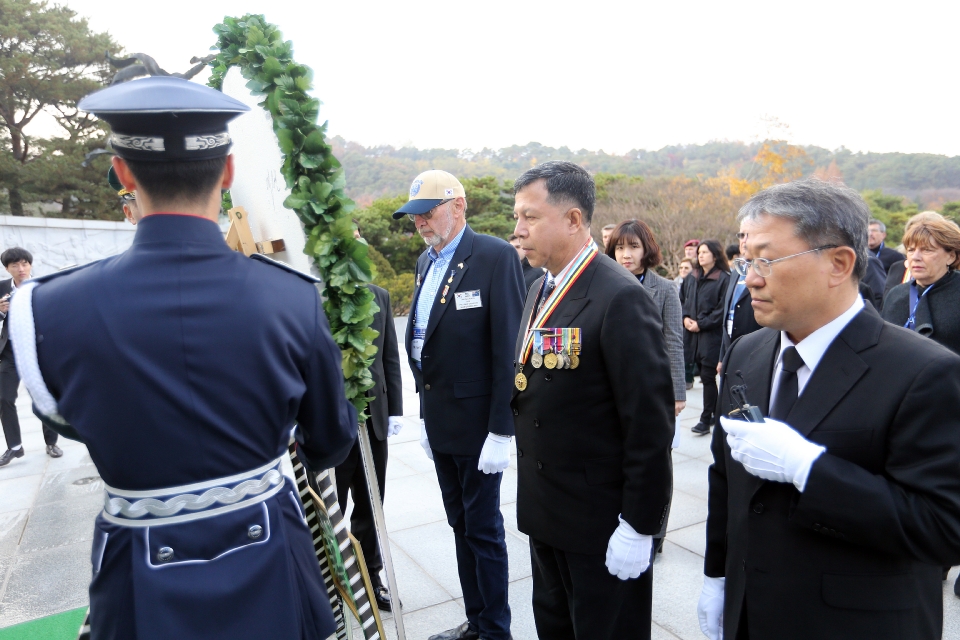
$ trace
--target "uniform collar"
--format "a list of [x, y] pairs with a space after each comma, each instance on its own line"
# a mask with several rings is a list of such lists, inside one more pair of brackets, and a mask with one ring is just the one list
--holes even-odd
[[195, 215], [171, 213], [156, 213], [142, 218], [137, 225], [134, 244], [173, 242], [177, 243], [188, 242], [221, 246], [225, 250], [229, 251], [219, 226], [210, 219]]

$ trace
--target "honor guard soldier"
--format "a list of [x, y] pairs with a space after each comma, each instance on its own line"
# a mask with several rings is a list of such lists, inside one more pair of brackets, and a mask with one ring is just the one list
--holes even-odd
[[520, 530], [529, 536], [533, 576], [533, 614], [540, 639], [602, 640], [651, 638], [652, 579], [650, 566], [653, 538], [665, 523], [671, 491], [670, 449], [674, 428], [674, 393], [659, 308], [635, 276], [601, 253], [589, 234], [596, 193], [593, 178], [580, 166], [567, 162], [546, 162], [527, 171], [515, 181], [516, 233], [531, 265], [548, 270], [528, 295], [517, 341], [515, 380], [512, 404], [517, 437], [518, 473], [517, 519]]
[[227, 123], [249, 108], [215, 90], [173, 77], [151, 77], [110, 87], [84, 98], [78, 106], [111, 124], [116, 175], [127, 190], [136, 191], [141, 217], [131, 249], [117, 256], [29, 282], [13, 297], [11, 327], [19, 368], [39, 414], [63, 435], [84, 442], [106, 486], [104, 509], [96, 520], [92, 553], [93, 577], [89, 590], [92, 639], [327, 638], [335, 629], [329, 602], [294, 483], [280, 472], [294, 422], [302, 458], [314, 470], [332, 467], [344, 459], [356, 438], [356, 412], [345, 399], [340, 351], [332, 340], [316, 283], [275, 263], [253, 260], [228, 249], [217, 223], [222, 189], [229, 188], [234, 174]]
[[429, 640], [507, 640], [510, 636], [507, 551], [500, 502], [501, 472], [507, 467], [514, 426], [509, 404], [513, 383], [512, 346], [519, 325], [524, 289], [521, 266], [514, 248], [501, 239], [475, 233], [465, 221], [467, 203], [463, 186], [452, 174], [435, 170], [422, 173], [412, 183], [408, 202], [393, 214], [396, 220], [408, 214], [429, 248], [418, 259], [416, 286], [406, 334], [406, 348], [421, 403], [421, 445], [435, 464], [448, 522], [453, 529], [467, 621], [455, 628], [433, 636]]

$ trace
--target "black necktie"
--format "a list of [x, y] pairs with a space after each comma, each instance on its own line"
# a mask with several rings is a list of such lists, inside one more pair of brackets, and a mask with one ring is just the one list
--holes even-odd
[[781, 421], [785, 420], [798, 398], [798, 382], [797, 371], [805, 364], [802, 358], [793, 345], [785, 349], [782, 355], [782, 368], [777, 393], [771, 406], [770, 417]]
[[546, 275], [548, 279], [542, 296], [538, 304], [535, 316], [540, 313], [543, 307], [545, 302], [549, 297], [555, 287], [555, 280]]

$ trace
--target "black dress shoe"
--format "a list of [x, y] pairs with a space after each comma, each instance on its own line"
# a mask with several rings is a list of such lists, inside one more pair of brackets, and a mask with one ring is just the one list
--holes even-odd
[[64, 455], [62, 451], [57, 445], [53, 444], [46, 446], [46, 452], [50, 457], [54, 458], [58, 458]]
[[21, 448], [14, 450], [10, 449], [6, 450], [4, 454], [0, 458], [0, 467], [4, 466], [10, 463], [13, 459], [23, 457], [24, 455], [24, 450], [21, 446]]
[[[392, 612], [392, 601], [388, 589], [382, 585], [378, 585], [373, 587], [374, 596], [378, 607], [381, 611]], [[401, 603], [400, 602], [402, 608], [402, 601]]]
[[468, 621], [453, 629], [448, 630], [444, 632], [430, 636], [428, 640], [479, 640], [479, 631], [472, 627]]
[[691, 428], [692, 432], [697, 435], [704, 435], [709, 434], [711, 430], [711, 426], [703, 423], [704, 422], [698, 422], [695, 426]]

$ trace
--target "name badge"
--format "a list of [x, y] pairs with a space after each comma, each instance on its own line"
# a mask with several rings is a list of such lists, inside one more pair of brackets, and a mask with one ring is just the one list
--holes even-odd
[[425, 329], [419, 328], [414, 328], [413, 333], [413, 338], [411, 342], [411, 357], [416, 361], [420, 361], [425, 337]]
[[468, 291], [455, 293], [455, 300], [457, 310], [469, 309], [482, 307], [480, 291], [478, 290], [474, 290], [472, 291]]

